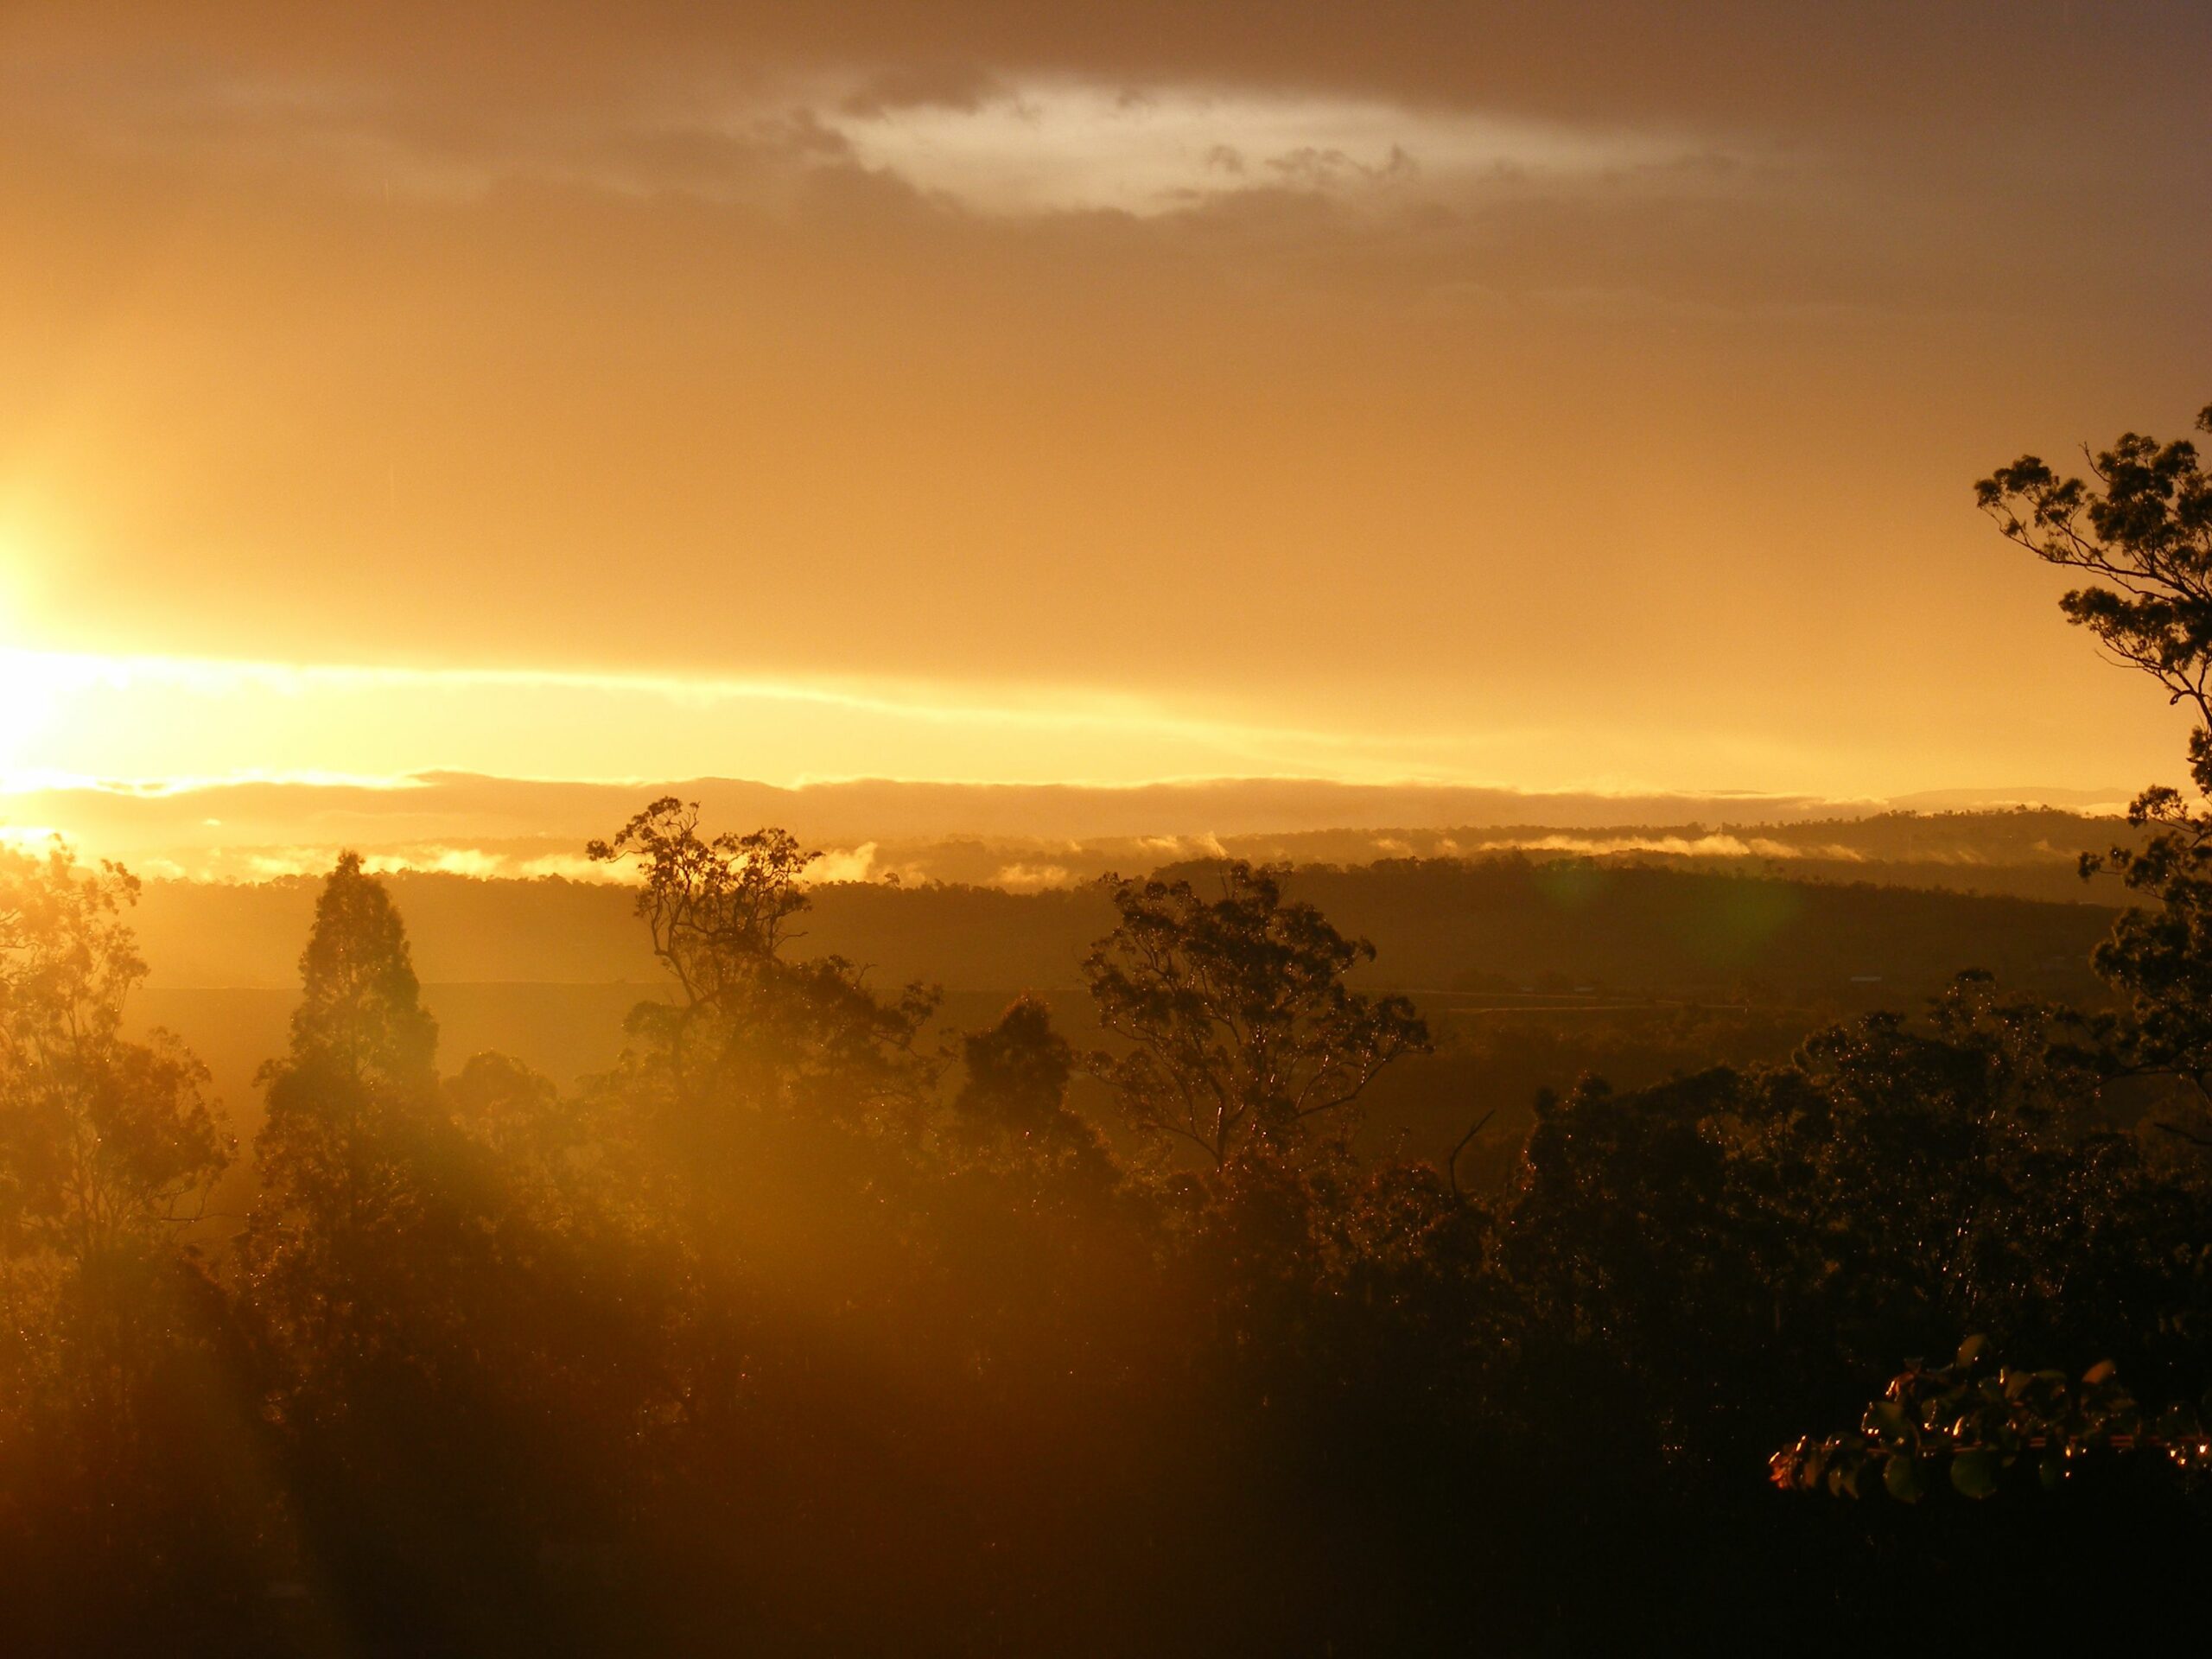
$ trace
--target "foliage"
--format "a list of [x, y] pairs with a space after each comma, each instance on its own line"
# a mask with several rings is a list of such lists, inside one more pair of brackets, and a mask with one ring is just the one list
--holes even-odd
[[632, 1027], [664, 1069], [663, 1084], [694, 1101], [709, 1096], [807, 1115], [911, 1113], [929, 1070], [913, 1046], [937, 1000], [929, 988], [912, 984], [891, 1002], [874, 995], [860, 967], [837, 956], [794, 959], [785, 949], [798, 937], [789, 925], [810, 906], [799, 878], [817, 856], [781, 830], [706, 837], [699, 834], [696, 808], [666, 797], [634, 817], [613, 839], [591, 842], [588, 855], [601, 863], [637, 860], [645, 871], [636, 908], [651, 930], [654, 952], [675, 980], [677, 1002], [640, 1004]]
[[[2144, 671], [2195, 716], [2188, 766], [2200, 802], [2212, 792], [2212, 485], [2190, 441], [2157, 441], [2132, 432], [2089, 459], [2090, 480], [2060, 474], [2035, 456], [2024, 456], [1977, 485], [1977, 498], [2006, 537], [2051, 563], [2090, 578], [2061, 601], [2069, 620], [2090, 630], [2117, 658]], [[2170, 785], [2146, 789], [2129, 807], [2130, 827], [2149, 832], [2141, 844], [2083, 859], [2084, 874], [2107, 868], [2154, 906], [2126, 911], [2094, 957], [2101, 974], [2128, 1000], [2129, 1023], [2115, 1039], [2115, 1054], [2125, 1065], [2185, 1078], [2203, 1106], [2212, 1103], [2212, 814]], [[2212, 406], [2199, 415], [2198, 429], [2212, 433]], [[2175, 1133], [2202, 1135], [2177, 1123]]]
[[313, 927], [301, 959], [302, 998], [292, 1020], [289, 1052], [262, 1071], [268, 1109], [255, 1151], [261, 1188], [243, 1242], [242, 1257], [262, 1302], [302, 1350], [331, 1353], [376, 1347], [378, 1331], [397, 1312], [386, 1300], [357, 1294], [359, 1282], [409, 1259], [424, 1239], [436, 1198], [422, 1179], [425, 1140], [435, 1128], [435, 1023], [422, 1006], [404, 929], [382, 887], [351, 852], [341, 856], [319, 897]]
[[[1814, 1033], [1792, 1059], [1617, 1091], [1589, 1079], [1541, 1104], [1505, 1186], [1469, 1190], [1446, 1167], [1351, 1154], [1344, 1133], [1368, 1078], [1425, 1036], [1405, 1005], [1350, 988], [1369, 953], [1260, 871], [1224, 870], [1219, 903], [1191, 881], [1124, 884], [1122, 925], [1093, 952], [1093, 983], [1133, 1054], [1241, 1109], [1219, 1160], [1126, 1162], [1084, 1107], [1084, 1063], [1033, 995], [953, 1044], [945, 1075], [921, 1047], [923, 996], [887, 1004], [849, 962], [796, 956], [804, 857], [785, 836], [713, 837], [657, 808], [644, 869], [645, 920], [670, 961], [670, 999], [645, 1004], [613, 1069], [568, 1092], [505, 1056], [473, 1055], [442, 1078], [402, 923], [359, 861], [341, 860], [318, 906], [289, 1052], [266, 1071], [260, 1191], [228, 1287], [166, 1352], [203, 1356], [168, 1421], [234, 1426], [181, 1437], [253, 1481], [174, 1478], [131, 1540], [214, 1586], [296, 1580], [345, 1627], [397, 1647], [847, 1650], [923, 1630], [934, 1647], [1034, 1650], [1080, 1625], [1105, 1649], [1188, 1650], [1227, 1629], [1265, 1649], [1451, 1646], [1471, 1558], [1505, 1647], [1596, 1616], [1546, 1601], [1549, 1558], [1618, 1523], [1620, 1559], [1689, 1573], [1716, 1541], [1746, 1536], [1760, 1461], [1809, 1416], [1848, 1409], [1872, 1368], [1972, 1327], [2018, 1352], [2113, 1354], [2168, 1395], [2212, 1384], [2202, 1181], [2115, 1124], [2101, 1023], [1966, 976], [1918, 1019], [1878, 1014]], [[41, 1410], [38, 1445], [93, 1446], [83, 1417]], [[1838, 1446], [1819, 1454], [1826, 1472], [1880, 1452]], [[66, 1397], [35, 1368], [20, 1373], [35, 1400]], [[1133, 1573], [1163, 1588], [1138, 1600], [1116, 1592]], [[218, 1540], [214, 1567], [179, 1541]]]
[[1096, 1180], [1108, 1178], [1111, 1157], [1097, 1132], [1066, 1103], [1067, 1089], [1077, 1068], [1074, 1050], [1053, 1027], [1047, 1003], [1026, 995], [1011, 1004], [991, 1029], [964, 1035], [961, 1041], [963, 1082], [950, 1104], [956, 1132], [964, 1144], [983, 1156], [1010, 1161], [1082, 1169]]
[[[2065, 595], [2061, 608], [2121, 661], [2146, 673], [2196, 716], [2188, 762], [2199, 798], [2212, 798], [2212, 485], [2192, 443], [2128, 434], [2089, 458], [2090, 482], [2026, 455], [1979, 483], [1976, 499], [2010, 540], [2091, 581]], [[1798, 1440], [1773, 1460], [1777, 1485], [1856, 1492], [1870, 1466], [1893, 1496], [1916, 1501], [1930, 1460], [1947, 1463], [1952, 1484], [1970, 1497], [1987, 1497], [2002, 1472], [2031, 1451], [2044, 1486], [2056, 1488], [2087, 1451], [2154, 1446], [2191, 1473], [2206, 1461], [2205, 1432], [2192, 1408], [2171, 1407], [2149, 1428], [2108, 1361], [2100, 1361], [2071, 1389], [2063, 1370], [1975, 1372], [1987, 1340], [1974, 1337], [1948, 1369], [1909, 1368], [1865, 1417], [1860, 1436]], [[2108, 868], [2157, 906], [2125, 911], [2094, 957], [2098, 971], [2126, 1000], [2120, 1018], [2071, 1018], [2074, 1041], [2040, 1045], [2056, 1088], [2044, 1116], [2064, 1113], [2066, 1101], [2094, 1102], [2101, 1079], [2133, 1073], [2177, 1077], [2194, 1092], [2197, 1116], [2212, 1099], [2212, 813], [2169, 786], [2156, 786], [2131, 804], [2130, 827], [2150, 832], [2140, 844], [2082, 859], [2084, 875]], [[2109, 1329], [2146, 1353], [2193, 1351], [2205, 1332], [2205, 1312], [2190, 1292], [2205, 1258], [2205, 1193], [2193, 1176], [2160, 1177], [2124, 1138], [2095, 1136], [2082, 1144], [2080, 1217], [2113, 1221], [2134, 1263], [2101, 1260], [2070, 1224], [2053, 1229], [2074, 1246], [2066, 1260], [2028, 1274], [2021, 1290], [2054, 1303], [2063, 1287], [2106, 1273], [2124, 1294], [2099, 1309]], [[2011, 1241], [1993, 1265], [2016, 1270], [2032, 1252]], [[2199, 1128], [2164, 1118], [2158, 1127], [2186, 1141], [2212, 1144]], [[2212, 433], [2212, 406], [2197, 426]]]
[[2074, 1382], [2063, 1370], [2015, 1370], [1990, 1363], [1987, 1338], [1967, 1338], [1949, 1365], [1930, 1369], [1914, 1363], [1891, 1382], [1883, 1397], [1868, 1408], [1857, 1434], [1815, 1440], [1803, 1437], [1770, 1459], [1770, 1478], [1783, 1491], [1821, 1491], [1856, 1498], [1877, 1488], [1903, 1503], [1917, 1503], [1942, 1478], [1961, 1497], [1978, 1501], [1994, 1496], [2015, 1469], [2031, 1475], [2044, 1491], [2057, 1491], [2092, 1456], [2154, 1452], [2192, 1477], [2212, 1466], [2212, 1441], [2204, 1425], [2212, 1398], [2202, 1408], [2177, 1403], [2152, 1415], [2120, 1384], [2115, 1365], [2100, 1361]]
[[[2088, 628], [2113, 655], [2153, 676], [2176, 701], [2191, 703], [2202, 724], [2212, 726], [2207, 677], [2212, 667], [2212, 483], [2188, 439], [2164, 442], [2131, 432], [2088, 460], [2094, 482], [2060, 474], [2036, 456], [2025, 455], [1976, 484], [1977, 500], [2007, 537], [2052, 564], [2087, 574], [2090, 584], [2067, 594], [2061, 605], [2069, 620]], [[2212, 434], [2212, 405], [2198, 416], [2197, 429]]]
[[631, 819], [613, 838], [592, 841], [586, 852], [594, 862], [612, 863], [634, 858], [644, 864], [646, 875], [637, 900], [637, 914], [648, 924], [655, 952], [674, 975], [687, 1001], [710, 1004], [744, 989], [762, 964], [774, 960], [791, 935], [788, 923], [809, 906], [798, 880], [820, 855], [801, 849], [796, 839], [782, 830], [766, 829], [744, 836], [700, 836], [697, 808], [671, 797], [658, 799]]
[[0, 1088], [10, 1105], [0, 1122], [0, 1237], [18, 1249], [54, 1249], [79, 1266], [113, 1247], [162, 1238], [191, 1219], [229, 1157], [227, 1145], [203, 1096], [206, 1071], [171, 1039], [158, 1033], [151, 1043], [130, 1043], [121, 1035], [125, 998], [146, 974], [121, 914], [137, 899], [137, 882], [112, 864], [86, 874], [59, 843], [41, 860], [13, 851], [0, 855]]
[[[43, 857], [0, 851], [0, 1551], [37, 1582], [42, 1605], [67, 1627], [96, 1631], [123, 1613], [166, 1616], [204, 1593], [195, 1579], [222, 1577], [221, 1558], [240, 1535], [239, 1485], [251, 1481], [219, 1379], [234, 1357], [227, 1312], [189, 1238], [232, 1148], [206, 1096], [206, 1071], [166, 1033], [139, 1043], [123, 1035], [126, 998], [146, 974], [124, 915], [138, 894], [137, 882], [115, 865], [84, 871], [58, 842]], [[134, 1555], [140, 1564], [125, 1584], [101, 1586], [86, 1569]]]
[[1348, 1111], [1386, 1065], [1428, 1046], [1426, 1026], [1403, 996], [1369, 997], [1345, 986], [1345, 975], [1376, 955], [1366, 939], [1344, 939], [1311, 904], [1283, 900], [1281, 870], [1233, 861], [1220, 870], [1220, 897], [1204, 899], [1188, 880], [1113, 880], [1109, 888], [1120, 920], [1113, 934], [1095, 946], [1082, 968], [1103, 1027], [1130, 1045], [1121, 1055], [1096, 1054], [1090, 1063], [1139, 1130], [1189, 1143], [1221, 1167], [1257, 1149], [1288, 1155], [1317, 1133], [1340, 1138], [1349, 1131]]

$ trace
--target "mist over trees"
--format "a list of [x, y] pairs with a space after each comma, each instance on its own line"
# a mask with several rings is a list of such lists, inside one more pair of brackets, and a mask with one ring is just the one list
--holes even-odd
[[[348, 854], [321, 885], [287, 1044], [263, 1069], [249, 1209], [215, 1217], [207, 1198], [238, 1151], [181, 1045], [124, 1035], [139, 960], [128, 874], [51, 854], [0, 853], [0, 1615], [15, 1650], [194, 1653], [1300, 1653], [1886, 1649], [1910, 1637], [1971, 1650], [2086, 1631], [2126, 1645], [2167, 1611], [2114, 1586], [2184, 1586], [2202, 1564], [2212, 1333], [2212, 812], [2171, 790], [2150, 791], [2111, 869], [2134, 899], [2094, 955], [2110, 997], [2080, 1006], [1994, 978], [1961, 927], [1956, 979], [1925, 1006], [1831, 1020], [1769, 1064], [1692, 1065], [1641, 1089], [1580, 1074], [1572, 1043], [1510, 1147], [1478, 1098], [1448, 1157], [1363, 1144], [1363, 1113], [1433, 1039], [1414, 1001], [1367, 981], [1376, 949], [1331, 920], [1332, 879], [1236, 860], [1107, 884], [1080, 977], [1094, 1048], [1041, 991], [948, 1033], [933, 984], [889, 982], [810, 937], [809, 849], [781, 830], [718, 830], [682, 799], [653, 801], [588, 854], [635, 873], [634, 925], [666, 978], [594, 1074], [566, 1088], [505, 1054], [442, 1055], [392, 891]], [[1980, 486], [2005, 534], [2089, 575], [2066, 613], [2205, 716], [2190, 752], [2199, 795], [2212, 796], [2212, 494], [2190, 445], [2124, 437], [2078, 482], [2025, 458]]]

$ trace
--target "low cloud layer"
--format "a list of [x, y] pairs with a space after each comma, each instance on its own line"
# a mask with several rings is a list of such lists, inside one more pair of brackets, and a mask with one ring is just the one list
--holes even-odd
[[[254, 782], [162, 789], [83, 785], [0, 794], [0, 839], [33, 848], [61, 833], [88, 855], [121, 858], [148, 878], [254, 882], [321, 873], [344, 847], [363, 850], [372, 868], [499, 879], [623, 881], [629, 871], [588, 861], [582, 850], [662, 793], [699, 802], [709, 823], [737, 831], [780, 824], [825, 854], [810, 873], [816, 881], [957, 881], [1028, 892], [1078, 885], [1109, 869], [1138, 870], [1228, 856], [1346, 863], [1394, 857], [1631, 856], [1854, 865], [1872, 859], [1935, 867], [1999, 863], [2067, 866], [2107, 830], [2087, 831], [2075, 812], [2113, 810], [2116, 800], [2028, 788], [1948, 797], [1936, 811], [1899, 814], [1894, 804], [1802, 797], [1553, 794], [1446, 786], [1360, 786], [1309, 780], [1232, 780], [1111, 788], [906, 784], [874, 779], [789, 788], [725, 779], [628, 784], [582, 784], [437, 773], [383, 783]], [[2041, 796], [2058, 812], [2020, 807]]]

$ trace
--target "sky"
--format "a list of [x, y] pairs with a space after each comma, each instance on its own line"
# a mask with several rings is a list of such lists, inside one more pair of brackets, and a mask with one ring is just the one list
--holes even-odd
[[1972, 505], [1973, 480], [2026, 449], [2056, 456], [2131, 428], [2177, 435], [2212, 394], [2212, 7], [2190, 3], [1484, 4], [931, 3], [301, 6], [75, 2], [0, 11], [0, 784], [376, 782], [433, 771], [562, 780], [887, 779], [1021, 785], [1256, 777], [1567, 791], [1746, 791], [1860, 799], [1942, 789], [2126, 787], [2177, 770], [2179, 719], [2057, 616], [2061, 579], [2001, 541]]

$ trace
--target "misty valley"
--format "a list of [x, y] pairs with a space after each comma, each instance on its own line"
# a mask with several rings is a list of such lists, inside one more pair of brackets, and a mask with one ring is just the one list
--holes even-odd
[[[372, 873], [351, 853], [324, 879], [149, 883], [52, 851], [8, 854], [10, 1065], [9, 1253], [16, 1401], [1, 1452], [11, 1606], [29, 1643], [219, 1651], [1351, 1651], [1456, 1646], [1474, 1598], [1500, 1648], [1648, 1636], [1742, 1646], [1815, 1597], [1838, 1651], [1877, 1639], [1901, 1595], [1941, 1619], [1948, 1573], [2037, 1573], [2055, 1523], [2070, 1555], [2114, 1572], [2194, 1536], [2195, 1416], [2147, 1419], [2114, 1377], [2183, 1400], [2197, 1350], [2200, 1108], [2172, 1066], [2131, 1058], [2126, 979], [2090, 960], [2135, 926], [2076, 871], [2072, 899], [1779, 874], [1745, 859], [1510, 853], [1300, 866], [1201, 860], [1053, 890], [804, 880], [819, 858], [783, 831], [720, 832], [670, 797], [588, 851], [623, 881]], [[2140, 861], [2164, 844], [2113, 820], [2044, 815], [2035, 845], [2105, 838]], [[2073, 1508], [2057, 1523], [1999, 1492], [2056, 1473]], [[1581, 1602], [1557, 1563], [1598, 1554], [1618, 1598]], [[1926, 827], [1941, 840], [2018, 837], [2011, 815]], [[1984, 1418], [1891, 1423], [1921, 1393]], [[2002, 890], [2018, 871], [1948, 865]]]

